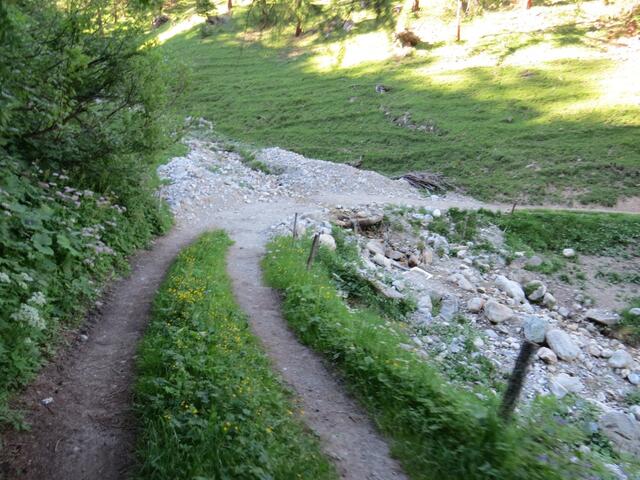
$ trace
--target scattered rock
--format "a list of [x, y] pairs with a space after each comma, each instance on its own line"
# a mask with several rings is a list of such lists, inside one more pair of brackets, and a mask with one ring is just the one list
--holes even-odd
[[626, 350], [620, 349], [615, 351], [608, 361], [609, 366], [616, 368], [625, 368], [630, 367], [633, 363], [633, 358]]
[[640, 456], [640, 423], [636, 420], [620, 412], [607, 412], [599, 420], [599, 425], [602, 432], [619, 450], [636, 456]]
[[620, 317], [617, 313], [601, 309], [588, 309], [585, 314], [585, 318], [594, 322], [608, 326], [611, 326], [616, 324], [620, 321]]
[[447, 295], [443, 297], [441, 303], [441, 307], [439, 315], [442, 318], [450, 322], [458, 312], [459, 308], [459, 302], [457, 296], [453, 295]]
[[472, 313], [479, 313], [483, 308], [485, 304], [485, 300], [479, 297], [474, 297], [469, 300], [467, 304], [467, 310]]
[[475, 291], [475, 287], [473, 285], [464, 275], [457, 273], [449, 277], [449, 281], [455, 284], [460, 288], [467, 291]]
[[528, 267], [533, 267], [533, 268], [541, 266], [543, 263], [543, 259], [539, 256], [532, 256], [526, 261], [525, 265]]
[[609, 358], [613, 355], [613, 351], [610, 349], [606, 348], [601, 350], [600, 357], [605, 358]]
[[43, 399], [42, 398], [41, 403], [42, 405], [47, 406], [53, 403], [54, 401], [55, 400], [51, 397], [47, 397]]
[[366, 245], [366, 249], [370, 252], [375, 255], [376, 254], [384, 255], [385, 250], [381, 242], [377, 240], [369, 240]]
[[372, 260], [375, 264], [383, 267], [387, 269], [391, 267], [391, 260], [383, 255], [379, 253], [377, 253], [373, 256]]
[[514, 313], [512, 309], [490, 298], [485, 304], [483, 309], [486, 317], [490, 322], [495, 323], [501, 323], [510, 319], [514, 317]]
[[640, 373], [636, 372], [632, 372], [634, 373], [631, 373], [626, 377], [629, 382], [634, 385], [640, 385]]
[[628, 313], [634, 316], [640, 316], [640, 308], [636, 307], [628, 310]]
[[635, 420], [640, 420], [640, 405], [634, 405], [630, 407], [630, 411], [634, 416], [637, 419]]
[[530, 301], [537, 302], [541, 301], [547, 292], [547, 288], [541, 281], [537, 280], [532, 281], [527, 283], [524, 288], [527, 297]]
[[534, 316], [527, 316], [524, 321], [523, 330], [525, 338], [529, 341], [536, 343], [543, 343], [545, 340], [548, 323], [546, 319]]
[[561, 373], [552, 378], [550, 386], [551, 392], [559, 399], [571, 393], [579, 393], [585, 388], [579, 378], [563, 373]]
[[417, 307], [418, 310], [423, 312], [427, 312], [431, 313], [433, 307], [432, 306], [432, 301], [430, 296], [428, 295], [424, 295], [418, 300]]
[[430, 265], [433, 261], [433, 252], [430, 248], [426, 248], [421, 252], [420, 256], [420, 260], [422, 264], [426, 265]]
[[549, 346], [556, 354], [559, 358], [567, 361], [571, 361], [576, 359], [580, 353], [580, 349], [578, 347], [567, 333], [559, 329], [552, 329], [546, 332], [546, 341]]
[[510, 280], [506, 277], [502, 275], [497, 275], [495, 279], [496, 286], [499, 288], [512, 298], [518, 303], [525, 303], [525, 294], [520, 284], [514, 281]]
[[556, 306], [557, 302], [555, 298], [551, 293], [548, 292], [544, 294], [543, 300], [542, 302], [544, 306], [550, 309], [554, 308]]
[[333, 251], [336, 250], [336, 244], [335, 240], [333, 236], [329, 234], [324, 233], [319, 235], [319, 242], [321, 246], [324, 246], [329, 249]]
[[545, 363], [550, 364], [554, 364], [558, 362], [558, 359], [555, 353], [550, 349], [546, 347], [541, 347], [538, 351], [537, 353], [537, 357], [544, 361]]
[[587, 352], [592, 356], [596, 357], [600, 357], [602, 353], [602, 350], [598, 346], [594, 344], [590, 344], [587, 348]]
[[572, 258], [576, 256], [576, 253], [574, 249], [570, 248], [566, 248], [562, 250], [562, 255], [566, 258]]

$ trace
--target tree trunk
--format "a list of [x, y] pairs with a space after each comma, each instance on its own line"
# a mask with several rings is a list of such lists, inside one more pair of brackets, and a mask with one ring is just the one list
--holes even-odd
[[457, 25], [456, 34], [456, 40], [458, 43], [461, 39], [461, 22], [462, 4], [462, 0], [458, 0], [457, 8], [456, 21]]
[[232, 10], [233, 6], [233, 0], [228, 0], [227, 3], [228, 11], [230, 12]]
[[532, 8], [533, 4], [533, 0], [526, 0], [526, 9], [528, 9]]
[[412, 12], [416, 12], [420, 10], [420, 7], [419, 0], [414, 0], [413, 3], [411, 10]]
[[297, 37], [301, 36], [302, 32], [301, 21], [299, 18], [296, 25], [295, 37]]

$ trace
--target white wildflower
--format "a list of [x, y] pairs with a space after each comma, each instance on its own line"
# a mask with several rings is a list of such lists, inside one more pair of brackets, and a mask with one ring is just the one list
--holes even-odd
[[35, 292], [28, 301], [30, 304], [38, 306], [44, 306], [47, 302], [45, 295], [41, 292]]
[[4, 272], [0, 272], [0, 283], [10, 283], [11, 281], [9, 275]]
[[19, 275], [19, 278], [23, 281], [28, 283], [33, 281], [33, 278], [28, 274], [24, 272]]
[[30, 326], [39, 330], [43, 330], [46, 328], [46, 324], [45, 320], [41, 317], [39, 311], [34, 307], [26, 304], [22, 304], [19, 310], [11, 315], [12, 319], [17, 321], [26, 323]]

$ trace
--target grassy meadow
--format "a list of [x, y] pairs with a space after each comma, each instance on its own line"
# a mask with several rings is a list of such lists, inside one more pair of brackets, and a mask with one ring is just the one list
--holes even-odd
[[[624, 197], [637, 196], [640, 179], [640, 106], [633, 101], [634, 84], [616, 89], [614, 84], [629, 82], [629, 66], [595, 53], [604, 40], [580, 23], [578, 7], [570, 4], [560, 16], [551, 7], [538, 7], [534, 18], [543, 29], [508, 33], [510, 12], [477, 23], [496, 29], [477, 33], [473, 22], [463, 28], [475, 37], [459, 44], [443, 40], [425, 41], [411, 52], [393, 47], [391, 35], [368, 18], [360, 19], [349, 33], [329, 29], [326, 24], [308, 26], [308, 34], [297, 40], [288, 32], [256, 31], [246, 26], [244, 9], [237, 8], [230, 23], [207, 29], [205, 37], [198, 26], [180, 32], [179, 22], [161, 33], [161, 48], [169, 62], [180, 62], [190, 69], [189, 86], [180, 102], [179, 111], [211, 120], [220, 134], [258, 146], [280, 146], [312, 157], [343, 162], [358, 162], [365, 168], [392, 175], [419, 169], [442, 173], [469, 194], [487, 200], [613, 205]], [[377, 93], [379, 83], [390, 91]], [[584, 2], [586, 10], [593, 2]]]

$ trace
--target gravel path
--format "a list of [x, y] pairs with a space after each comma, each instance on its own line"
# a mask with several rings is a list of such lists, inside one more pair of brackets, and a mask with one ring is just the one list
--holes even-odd
[[[249, 315], [254, 332], [261, 338], [266, 350], [283, 379], [296, 393], [304, 411], [304, 419], [321, 440], [326, 452], [334, 459], [344, 479], [399, 479], [406, 478], [390, 455], [387, 446], [358, 405], [348, 396], [340, 382], [314, 353], [298, 343], [281, 316], [276, 293], [262, 285], [259, 264], [272, 227], [295, 212], [322, 212], [335, 205], [352, 206], [387, 203], [421, 205], [437, 208], [459, 207], [476, 208], [483, 204], [461, 196], [424, 198], [403, 181], [394, 181], [380, 175], [333, 163], [311, 160], [280, 149], [265, 149], [256, 157], [279, 175], [270, 175], [249, 169], [235, 153], [220, 151], [214, 144], [193, 140], [187, 157], [174, 159], [158, 171], [169, 182], [161, 188], [161, 194], [173, 208], [179, 225], [168, 235], [158, 240], [150, 251], [140, 253], [134, 260], [132, 274], [114, 285], [101, 311], [87, 329], [88, 339], [77, 342], [44, 370], [23, 396], [22, 406], [32, 427], [30, 431], [6, 435], [0, 458], [0, 478], [17, 479], [90, 479], [113, 480], [125, 477], [131, 466], [135, 423], [130, 410], [136, 346], [147, 324], [151, 302], [167, 268], [177, 252], [205, 230], [224, 228], [236, 242], [229, 255], [228, 266], [238, 301]], [[53, 402], [45, 408], [40, 402], [45, 397], [53, 397]]]

